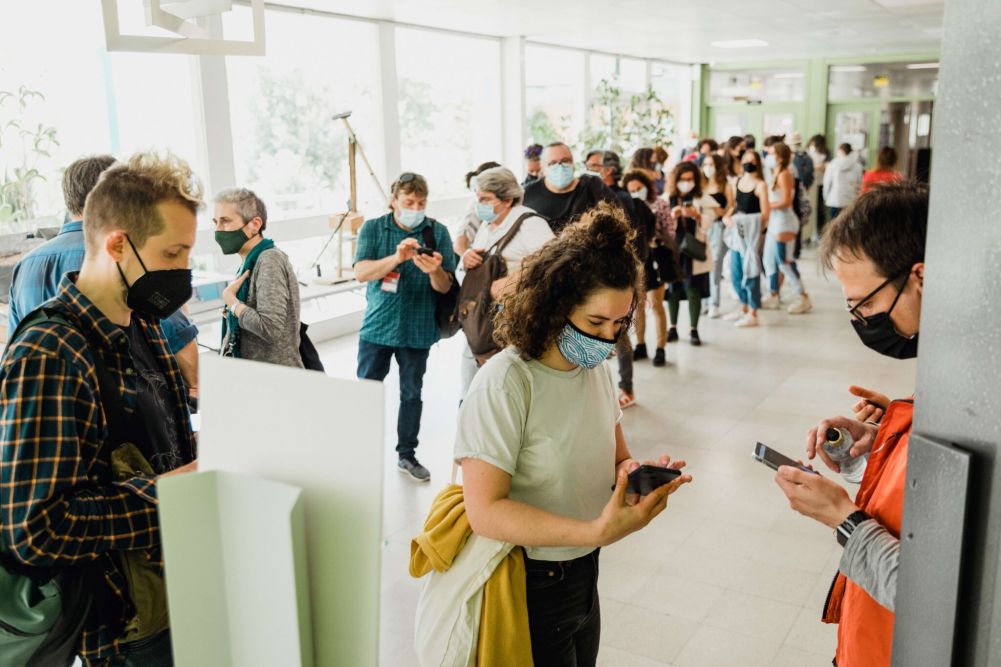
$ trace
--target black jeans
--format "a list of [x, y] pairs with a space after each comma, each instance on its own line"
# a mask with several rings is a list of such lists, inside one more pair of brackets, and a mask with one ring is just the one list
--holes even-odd
[[165, 631], [156, 636], [124, 644], [119, 647], [119, 652], [107, 662], [107, 667], [173, 667], [173, 662], [169, 631]]
[[398, 417], [398, 442], [396, 450], [400, 457], [413, 456], [417, 447], [422, 413], [422, 389], [429, 349], [403, 348], [388, 347], [359, 340], [357, 378], [383, 381], [390, 371], [391, 360], [395, 356], [399, 366], [400, 386], [400, 407]]
[[527, 599], [533, 661], [536, 667], [593, 667], [596, 663], [600, 638], [600, 608], [597, 586], [599, 550], [585, 556], [571, 561], [556, 562], [525, 559], [527, 582]]

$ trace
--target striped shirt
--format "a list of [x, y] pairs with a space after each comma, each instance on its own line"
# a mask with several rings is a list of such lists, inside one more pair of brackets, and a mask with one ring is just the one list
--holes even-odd
[[[73, 323], [73, 327], [55, 323], [32, 325], [10, 344], [0, 365], [0, 527], [3, 546], [11, 556], [29, 566], [56, 567], [99, 561], [111, 593], [120, 604], [123, 624], [135, 614], [116, 552], [139, 549], [162, 573], [162, 562], [157, 514], [156, 478], [140, 474], [114, 483], [111, 477], [111, 446], [92, 354], [100, 353], [112, 381], [118, 382], [126, 423], [137, 405], [137, 375], [124, 329], [111, 322], [76, 286], [74, 273], [63, 278], [56, 296], [45, 305]], [[168, 382], [165, 394], [179, 424], [189, 424], [183, 383], [176, 361], [169, 352], [158, 324], [140, 320], [140, 327]], [[86, 665], [100, 662], [115, 653], [121, 640], [93, 611], [85, 624], [79, 651]], [[195, 443], [189, 427], [184, 429], [178, 446], [184, 464], [195, 458]]]

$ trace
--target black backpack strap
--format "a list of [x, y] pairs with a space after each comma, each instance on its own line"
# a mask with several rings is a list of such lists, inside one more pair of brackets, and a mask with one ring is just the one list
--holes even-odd
[[99, 389], [106, 418], [112, 449], [122, 443], [125, 437], [125, 415], [120, 391], [109, 372], [106, 364], [90, 336], [61, 313], [53, 309], [42, 306], [27, 315], [18, 325], [8, 341], [8, 349], [31, 327], [46, 324], [56, 324], [73, 329], [82, 335], [90, 343], [91, 355], [99, 385]]

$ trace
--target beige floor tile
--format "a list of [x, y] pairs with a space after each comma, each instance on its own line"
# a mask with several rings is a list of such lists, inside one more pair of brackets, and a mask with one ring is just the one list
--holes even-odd
[[687, 619], [669, 615], [630, 605], [626, 605], [612, 623], [602, 625], [602, 644], [663, 663], [671, 663], [698, 630], [699, 624]]
[[779, 644], [783, 641], [802, 610], [799, 606], [750, 595], [729, 589], [721, 597], [705, 619], [705, 624]]
[[650, 610], [695, 621], [703, 621], [725, 590], [722, 586], [697, 582], [684, 577], [684, 573], [673, 575], [662, 571], [641, 582], [640, 588], [636, 590], [630, 599], [626, 601]]
[[663, 662], [655, 660], [627, 651], [609, 646], [602, 645], [597, 662], [598, 667], [669, 667], [670, 663]]
[[737, 633], [703, 624], [675, 661], [678, 667], [765, 667], [771, 664], [780, 647], [778, 642], [772, 641]]
[[780, 650], [771, 664], [771, 667], [831, 667], [831, 657], [822, 656], [791, 647], [787, 646], [783, 646]]
[[830, 660], [834, 656], [837, 643], [837, 625], [823, 624], [820, 620], [822, 609], [803, 609], [793, 625], [783, 644], [826, 657]]

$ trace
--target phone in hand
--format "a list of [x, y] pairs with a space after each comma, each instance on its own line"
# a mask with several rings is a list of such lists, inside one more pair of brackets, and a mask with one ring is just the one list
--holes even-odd
[[780, 466], [790, 466], [796, 468], [815, 474], [819, 474], [818, 472], [806, 466], [801, 465], [794, 460], [759, 442], [757, 442], [752, 453], [752, 458], [777, 471]]
[[416, 249], [417, 254], [427, 256], [433, 256], [434, 250], [427, 247], [421, 246]]
[[674, 469], [651, 465], [642, 465], [629, 474], [627, 482], [627, 493], [637, 494], [641, 496], [648, 495], [656, 489], [680, 477], [681, 471]]
[[682, 207], [685, 208], [692, 208], [694, 203], [692, 199], [686, 199], [682, 201]]

